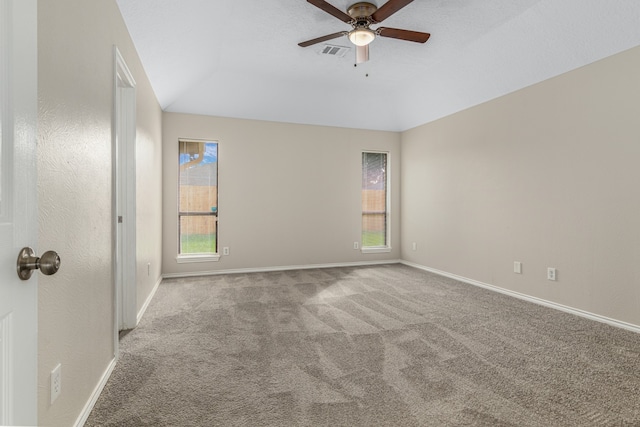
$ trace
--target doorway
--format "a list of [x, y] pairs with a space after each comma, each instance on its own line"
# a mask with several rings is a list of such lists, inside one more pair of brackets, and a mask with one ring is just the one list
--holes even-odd
[[114, 46], [115, 81], [114, 86], [114, 115], [113, 184], [114, 192], [113, 209], [115, 245], [114, 264], [116, 321], [115, 348], [117, 353], [118, 331], [134, 328], [137, 324], [136, 247], [136, 83], [117, 47]]

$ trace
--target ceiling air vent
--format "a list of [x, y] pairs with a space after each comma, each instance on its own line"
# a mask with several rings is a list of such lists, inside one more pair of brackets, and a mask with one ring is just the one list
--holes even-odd
[[350, 49], [349, 47], [333, 45], [328, 44], [324, 44], [319, 52], [319, 53], [323, 55], [327, 55], [339, 57], [344, 57], [345, 55]]

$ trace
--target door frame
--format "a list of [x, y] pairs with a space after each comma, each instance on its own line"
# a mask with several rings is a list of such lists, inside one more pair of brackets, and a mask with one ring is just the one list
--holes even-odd
[[114, 62], [113, 150], [113, 217], [114, 251], [115, 343], [115, 351], [117, 356], [119, 330], [131, 329], [137, 326], [136, 245], [136, 83], [118, 48], [115, 45], [113, 50]]

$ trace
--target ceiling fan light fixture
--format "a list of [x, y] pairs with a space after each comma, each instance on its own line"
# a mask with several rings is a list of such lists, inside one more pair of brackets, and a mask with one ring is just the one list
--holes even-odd
[[372, 42], [375, 38], [375, 32], [367, 28], [356, 28], [348, 33], [348, 38], [354, 45], [359, 46], [365, 46]]

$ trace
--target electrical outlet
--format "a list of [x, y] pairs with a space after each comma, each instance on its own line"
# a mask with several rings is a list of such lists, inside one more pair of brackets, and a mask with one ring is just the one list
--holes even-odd
[[353, 249], [355, 250], [359, 249], [359, 244], [358, 242], [354, 242], [353, 245]]
[[412, 244], [412, 250], [415, 251], [417, 250], [417, 244], [418, 243], [414, 242]]
[[57, 398], [58, 398], [61, 393], [61, 364], [58, 364], [51, 372], [50, 382], [51, 382], [50, 402], [52, 405]]
[[556, 269], [551, 267], [547, 269], [547, 279], [551, 281], [556, 281], [557, 275]]
[[223, 247], [223, 255], [226, 256], [230, 255], [230, 252], [229, 247]]
[[522, 272], [522, 263], [520, 262], [515, 261], [514, 264], [514, 273], [519, 274], [523, 273]]

